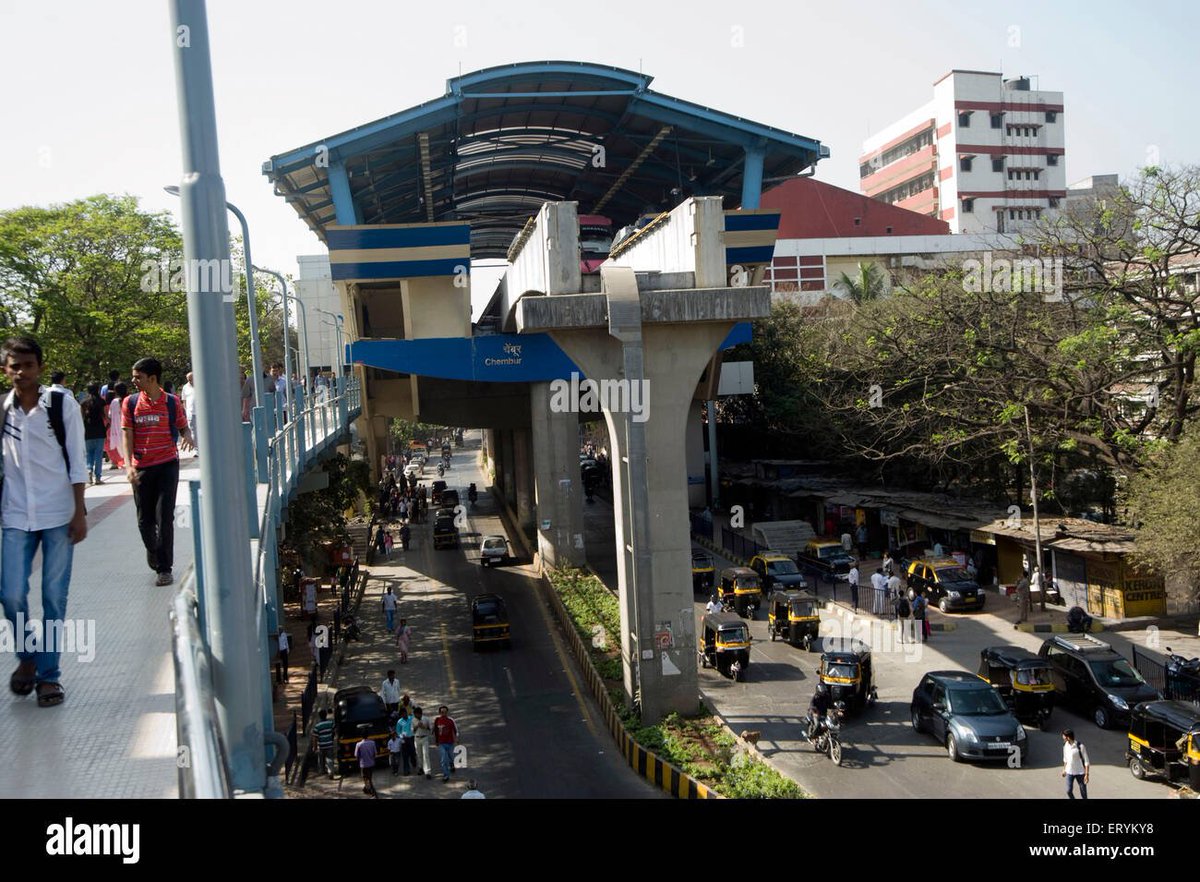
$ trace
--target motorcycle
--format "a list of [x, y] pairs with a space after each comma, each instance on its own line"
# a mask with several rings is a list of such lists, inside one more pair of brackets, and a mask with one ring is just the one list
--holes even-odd
[[730, 666], [730, 678], [736, 682], [740, 682], [742, 680], [743, 670], [743, 666], [740, 659], [735, 659]]
[[845, 709], [844, 702], [838, 701], [817, 726], [815, 733], [811, 734], [811, 717], [803, 732], [805, 738], [818, 752], [827, 754], [832, 762], [837, 766], [841, 766], [842, 758], [842, 745], [840, 735], [841, 721], [844, 717]]
[[1200, 701], [1200, 657], [1189, 659], [1173, 652], [1172, 647], [1166, 647], [1165, 678], [1165, 696], [1169, 699], [1188, 701]]
[[437, 467], [437, 473], [439, 478], [443, 477], [445, 473], [444, 465], [440, 464]]

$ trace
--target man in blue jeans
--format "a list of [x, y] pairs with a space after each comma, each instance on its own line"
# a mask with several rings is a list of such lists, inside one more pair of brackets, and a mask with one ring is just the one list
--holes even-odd
[[[3, 525], [0, 570], [0, 599], [18, 647], [18, 666], [10, 678], [10, 690], [25, 697], [36, 690], [39, 708], [60, 705], [66, 696], [60, 681], [60, 660], [74, 545], [87, 537], [85, 500], [86, 464], [83, 422], [78, 404], [71, 395], [63, 395], [57, 404], [54, 392], [39, 383], [44, 357], [38, 342], [29, 337], [13, 337], [0, 347], [0, 359], [14, 390], [4, 397], [0, 462], [3, 466], [3, 495], [0, 504], [0, 521]], [[41, 641], [30, 639], [37, 631], [29, 626], [29, 585], [33, 560], [40, 546], [42, 554], [42, 604]], [[61, 422], [56, 426], [51, 414], [54, 407], [61, 407]]]
[[458, 735], [458, 731], [455, 721], [449, 716], [447, 706], [439, 706], [439, 716], [433, 721], [433, 734], [440, 753], [441, 766], [444, 782], [449, 780], [453, 770], [454, 750]]

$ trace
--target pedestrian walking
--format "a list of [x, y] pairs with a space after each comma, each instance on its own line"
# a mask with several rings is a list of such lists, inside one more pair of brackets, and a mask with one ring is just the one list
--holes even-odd
[[878, 616], [882, 616], [886, 614], [888, 609], [888, 596], [887, 581], [882, 568], [877, 568], [870, 580], [874, 592], [872, 613]]
[[396, 630], [396, 643], [400, 656], [401, 664], [407, 663], [407, 660], [411, 635], [411, 628], [407, 623], [406, 618], [402, 617]]
[[485, 795], [478, 789], [478, 783], [475, 779], [471, 779], [468, 783], [468, 790], [462, 794], [461, 799], [486, 799]]
[[87, 394], [79, 405], [83, 421], [86, 456], [86, 468], [89, 484], [102, 484], [104, 447], [107, 434], [106, 415], [106, 407], [99, 395], [99, 385], [94, 383], [87, 386]]
[[443, 775], [443, 782], [449, 781], [453, 769], [454, 749], [459, 733], [456, 723], [448, 714], [448, 706], [439, 706], [439, 714], [433, 722], [433, 737], [440, 753], [440, 762]]
[[382, 525], [380, 525], [377, 531], [375, 538], [374, 545], [377, 555], [382, 556], [386, 554], [386, 545], [385, 532]]
[[[70, 396], [39, 384], [44, 361], [41, 346], [31, 337], [13, 337], [4, 342], [0, 355], [6, 375], [13, 387], [0, 404], [0, 473], [3, 477], [0, 521], [3, 525], [0, 579], [0, 601], [18, 647], [18, 665], [10, 679], [10, 690], [21, 697], [36, 691], [39, 708], [62, 704], [66, 694], [60, 682], [61, 636], [64, 632], [74, 546], [88, 537], [84, 492], [87, 473], [83, 421], [78, 403]], [[40, 546], [42, 563], [42, 625], [48, 638], [32, 650], [26, 640], [32, 565]]]
[[866, 550], [869, 536], [866, 524], [863, 523], [858, 526], [855, 537], [858, 550], [858, 554], [860, 558], [866, 557]]
[[423, 716], [423, 708], [416, 706], [413, 711], [413, 728], [415, 748], [418, 760], [418, 771], [425, 775], [426, 779], [431, 779], [432, 769], [429, 756], [429, 743], [431, 735], [431, 725]]
[[290, 638], [288, 633], [281, 629], [278, 633], [278, 649], [281, 668], [282, 678], [284, 682], [288, 682], [289, 678], [289, 668]]
[[385, 544], [386, 554], [389, 559], [392, 555], [394, 544], [393, 538], [390, 530], [385, 533]]
[[402, 703], [399, 710], [399, 716], [395, 724], [395, 730], [400, 739], [401, 760], [403, 775], [408, 776], [411, 770], [417, 767], [417, 760], [414, 742], [414, 719], [410, 714], [407, 706]]
[[389, 763], [391, 772], [393, 776], [399, 775], [401, 751], [401, 739], [398, 733], [393, 731], [387, 743], [387, 747], [389, 752]]
[[319, 712], [319, 721], [313, 726], [313, 733], [320, 760], [330, 778], [334, 778], [334, 769], [335, 729], [334, 722], [328, 718], [328, 711], [322, 708]]
[[930, 635], [930, 628], [928, 620], [928, 602], [923, 594], [918, 593], [914, 598], [912, 605], [912, 613], [915, 625], [919, 627], [921, 643], [927, 641]]
[[1027, 621], [1031, 609], [1030, 586], [1030, 581], [1023, 572], [1021, 577], [1016, 586], [1016, 591], [1019, 608], [1019, 612], [1018, 623], [1023, 623]]
[[400, 699], [401, 691], [400, 684], [395, 675], [396, 673], [394, 669], [387, 671], [387, 675], [380, 688], [380, 693], [389, 714], [396, 712], [400, 705]]
[[382, 607], [385, 614], [387, 630], [391, 633], [394, 631], [394, 619], [397, 599], [390, 584], [386, 589], [382, 599]]
[[899, 640], [900, 644], [906, 642], [906, 636], [909, 631], [909, 617], [911, 613], [910, 605], [906, 596], [899, 592], [894, 595], [893, 606], [898, 625]]
[[1066, 793], [1068, 798], [1074, 799], [1074, 785], [1078, 782], [1081, 799], [1088, 800], [1087, 789], [1090, 773], [1090, 763], [1086, 749], [1082, 742], [1078, 742], [1072, 729], [1063, 729], [1062, 735], [1064, 744], [1063, 749], [1063, 756], [1064, 768], [1061, 774], [1066, 780]]
[[860, 586], [859, 584], [860, 572], [858, 568], [857, 562], [852, 562], [851, 567], [847, 575], [847, 579], [849, 587], [854, 612], [858, 611], [859, 591]]
[[108, 430], [106, 448], [112, 470], [124, 469], [123, 443], [122, 420], [121, 414], [125, 397], [128, 392], [128, 388], [124, 382], [117, 382], [110, 388], [106, 398], [108, 410]]
[[377, 747], [374, 741], [369, 736], [370, 724], [362, 724], [358, 727], [363, 733], [362, 738], [355, 747], [355, 756], [359, 764], [362, 777], [364, 783], [363, 792], [375, 798], [379, 798], [373, 783], [373, 775], [377, 754]]
[[401, 546], [404, 551], [408, 550], [411, 535], [411, 531], [408, 523], [403, 523], [400, 529], [400, 534]]
[[196, 392], [193, 380], [193, 372], [189, 371], [186, 375], [186, 381], [180, 388], [179, 396], [184, 406], [186, 420], [194, 440], [198, 438], [196, 423]]
[[886, 576], [890, 578], [894, 575], [895, 563], [890, 548], [885, 553], [882, 562], [882, 568]]
[[162, 365], [156, 358], [143, 358], [134, 364], [131, 374], [140, 393], [128, 397], [122, 409], [122, 419], [127, 475], [133, 488], [139, 529], [147, 556], [147, 563], [157, 574], [156, 585], [164, 586], [172, 583], [175, 502], [179, 473], [178, 441], [183, 450], [195, 449], [184, 411], [176, 396], [164, 390], [160, 384]]

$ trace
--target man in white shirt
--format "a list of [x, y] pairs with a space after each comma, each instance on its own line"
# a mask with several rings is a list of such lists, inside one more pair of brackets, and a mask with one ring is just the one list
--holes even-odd
[[847, 579], [852, 601], [853, 608], [856, 613], [858, 607], [860, 573], [857, 562], [853, 562], [847, 575]]
[[392, 588], [389, 584], [382, 599], [382, 604], [385, 615], [387, 629], [391, 634], [394, 630], [394, 618], [397, 598], [393, 592]]
[[[0, 562], [0, 599], [18, 645], [19, 665], [10, 678], [10, 690], [21, 696], [36, 691], [39, 708], [61, 705], [66, 695], [60, 683], [60, 660], [74, 545], [87, 537], [85, 500], [86, 458], [83, 421], [78, 403], [68, 394], [61, 394], [61, 424], [57, 428], [51, 417], [58, 395], [38, 383], [44, 363], [42, 349], [33, 338], [18, 337], [7, 340], [0, 351], [5, 372], [14, 389], [3, 397], [0, 420], [0, 462], [3, 466], [3, 495], [0, 504], [0, 523], [4, 524]], [[42, 554], [42, 642], [37, 651], [27, 651], [28, 596], [32, 562], [40, 545]]]
[[876, 615], [883, 615], [887, 612], [889, 599], [887, 585], [887, 578], [884, 574], [882, 568], [877, 568], [874, 574], [870, 577], [871, 585], [874, 590], [873, 607], [873, 613]]
[[380, 693], [389, 714], [395, 712], [399, 707], [401, 699], [401, 691], [399, 682], [395, 676], [395, 669], [387, 671], [387, 675], [380, 688]]
[[1066, 789], [1067, 797], [1071, 799], [1075, 798], [1073, 790], [1075, 782], [1079, 784], [1080, 798], [1087, 800], [1087, 785], [1090, 775], [1090, 763], [1085, 746], [1076, 740], [1073, 730], [1066, 729], [1062, 731], [1063, 743], [1063, 755], [1064, 767], [1062, 775], [1066, 780]]
[[186, 375], [186, 382], [180, 389], [180, 398], [183, 403], [187, 422], [190, 429], [194, 444], [198, 438], [196, 424], [196, 396], [193, 378], [193, 372], [189, 371]]

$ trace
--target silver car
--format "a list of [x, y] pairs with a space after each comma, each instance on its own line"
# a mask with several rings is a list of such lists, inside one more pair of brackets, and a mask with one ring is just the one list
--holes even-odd
[[497, 535], [484, 537], [481, 544], [480, 554], [482, 566], [496, 565], [504, 562], [508, 556], [508, 546], [506, 537]]

